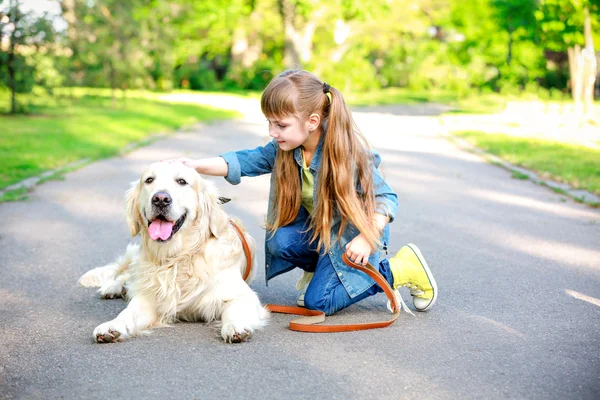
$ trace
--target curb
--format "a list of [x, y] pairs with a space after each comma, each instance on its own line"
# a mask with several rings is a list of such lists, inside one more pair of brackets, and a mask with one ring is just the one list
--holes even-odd
[[497, 156], [487, 152], [477, 147], [463, 139], [445, 131], [440, 134], [461, 148], [465, 150], [476, 154], [484, 158], [490, 162], [499, 166], [513, 173], [523, 177], [539, 185], [549, 187], [554, 191], [565, 195], [576, 201], [591, 207], [600, 207], [600, 197], [585, 190], [577, 189], [570, 186], [570, 185], [542, 178], [535, 172], [512, 164], [504, 160]]
[[37, 185], [42, 181], [53, 176], [78, 168], [90, 162], [90, 158], [85, 158], [68, 164], [56, 169], [52, 170], [48, 170], [42, 173], [38, 176], [31, 177], [6, 187], [0, 190], [0, 198], [2, 198], [6, 193], [22, 189], [30, 190]]

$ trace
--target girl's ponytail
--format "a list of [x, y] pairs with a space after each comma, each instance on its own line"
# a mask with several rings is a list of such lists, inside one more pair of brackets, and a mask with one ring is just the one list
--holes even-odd
[[368, 143], [355, 124], [350, 111], [341, 93], [333, 87], [324, 82], [323, 91], [331, 96], [324, 118], [327, 123], [327, 129], [324, 135], [323, 155], [318, 182], [318, 198], [313, 219], [314, 233], [313, 240], [319, 240], [319, 245], [328, 250], [332, 245], [329, 234], [334, 213], [339, 213], [342, 221], [339, 232], [340, 236], [345, 229], [349, 220], [364, 235], [375, 249], [379, 241], [379, 232], [374, 222], [376, 206], [374, 192], [372, 172], [372, 154]]

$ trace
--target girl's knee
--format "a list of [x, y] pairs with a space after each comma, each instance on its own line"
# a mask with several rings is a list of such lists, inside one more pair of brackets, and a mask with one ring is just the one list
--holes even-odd
[[288, 255], [287, 252], [291, 244], [289, 237], [279, 230], [273, 236], [267, 239], [266, 244], [268, 250], [271, 255], [278, 257], [284, 257]]
[[321, 296], [313, 295], [308, 291], [306, 292], [304, 300], [305, 308], [312, 310], [322, 311], [327, 315], [331, 315], [338, 311], [332, 308], [332, 301], [326, 297]]
[[314, 296], [308, 296], [308, 293], [306, 293], [304, 300], [305, 307], [310, 310], [325, 311], [325, 302], [321, 299]]

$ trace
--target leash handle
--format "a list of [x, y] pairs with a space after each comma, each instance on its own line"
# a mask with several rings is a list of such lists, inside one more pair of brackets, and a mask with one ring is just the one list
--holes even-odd
[[391, 320], [366, 323], [332, 325], [321, 324], [325, 319], [325, 313], [321, 311], [311, 310], [299, 307], [269, 304], [265, 307], [272, 312], [299, 315], [303, 317], [290, 322], [289, 328], [294, 331], [318, 333], [345, 332], [372, 329], [383, 328], [389, 326], [399, 317], [401, 308], [397, 298], [387, 281], [378, 270], [369, 263], [365, 266], [355, 263], [348, 259], [344, 252], [342, 259], [346, 264], [365, 273], [375, 280], [378, 285], [383, 289], [390, 302], [393, 314]]
[[[382, 288], [389, 300], [393, 314], [391, 320], [366, 323], [348, 324], [330, 325], [322, 324], [325, 320], [325, 313], [321, 311], [305, 309], [301, 307], [271, 304], [267, 304], [266, 307], [271, 312], [296, 315], [301, 315], [301, 318], [290, 321], [289, 326], [290, 330], [302, 332], [317, 333], [343, 332], [383, 328], [392, 324], [400, 315], [401, 307], [393, 290], [380, 272], [369, 263], [364, 266], [353, 262], [343, 253], [342, 260], [349, 266], [359, 270], [368, 275]], [[230, 223], [238, 235], [242, 244], [247, 263], [243, 276], [244, 282], [249, 277], [252, 269], [252, 255], [250, 249], [243, 232], [231, 219]]]

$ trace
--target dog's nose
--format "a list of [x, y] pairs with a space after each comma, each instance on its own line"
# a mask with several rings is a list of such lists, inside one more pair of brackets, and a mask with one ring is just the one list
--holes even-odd
[[165, 207], [170, 205], [172, 201], [171, 197], [168, 193], [164, 192], [156, 192], [152, 199], [152, 204], [158, 207]]

